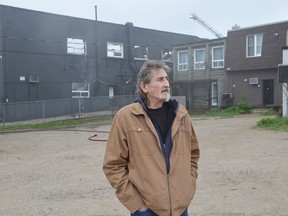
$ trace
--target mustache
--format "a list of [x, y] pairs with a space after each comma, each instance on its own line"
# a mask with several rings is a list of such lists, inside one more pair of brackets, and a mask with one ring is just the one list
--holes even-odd
[[168, 89], [162, 89], [161, 92], [168, 92], [169, 93], [170, 92], [170, 88], [166, 88]]

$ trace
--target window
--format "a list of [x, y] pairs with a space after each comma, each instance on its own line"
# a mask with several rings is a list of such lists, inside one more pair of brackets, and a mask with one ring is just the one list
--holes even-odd
[[39, 76], [37, 75], [30, 75], [29, 78], [29, 82], [32, 83], [38, 83], [39, 81]]
[[194, 52], [194, 69], [205, 69], [205, 49], [195, 49]]
[[72, 83], [72, 98], [85, 98], [90, 96], [89, 91], [89, 83]]
[[246, 41], [246, 56], [249, 57], [254, 57], [261, 56], [262, 50], [263, 38], [263, 34], [261, 33], [262, 34], [249, 35], [247, 36]]
[[161, 60], [164, 61], [169, 62], [173, 62], [172, 54], [172, 50], [170, 49], [162, 49], [161, 52]]
[[135, 47], [134, 45], [134, 58], [136, 59], [140, 59], [147, 60], [148, 58], [148, 47], [136, 45]]
[[109, 98], [113, 98], [114, 96], [114, 87], [113, 86], [109, 86]]
[[218, 104], [218, 89], [217, 82], [212, 82], [211, 85], [211, 105], [213, 106], [217, 106]]
[[178, 54], [178, 71], [183, 71], [188, 70], [188, 51], [179, 51]]
[[224, 47], [213, 47], [212, 50], [212, 68], [223, 68], [224, 66]]
[[110, 57], [123, 58], [124, 54], [123, 45], [124, 44], [120, 43], [107, 42], [107, 56]]
[[86, 47], [86, 42], [82, 39], [67, 38], [67, 52], [68, 54], [85, 55], [87, 54]]

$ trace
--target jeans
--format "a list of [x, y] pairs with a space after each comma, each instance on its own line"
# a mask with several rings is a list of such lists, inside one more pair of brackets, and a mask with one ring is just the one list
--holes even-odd
[[[137, 211], [133, 213], [131, 213], [131, 216], [159, 216], [151, 210], [150, 209], [146, 209], [148, 210], [142, 212], [138, 211]], [[183, 216], [188, 216], [188, 211], [187, 209], [180, 215]]]

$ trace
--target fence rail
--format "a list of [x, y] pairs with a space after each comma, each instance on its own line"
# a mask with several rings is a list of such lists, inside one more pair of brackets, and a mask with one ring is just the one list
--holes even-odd
[[[32, 101], [25, 102], [7, 103], [0, 103], [0, 121], [4, 127], [7, 123], [12, 124], [16, 122], [27, 121], [31, 120], [32, 121], [36, 120], [41, 122], [45, 122], [49, 117], [49, 119], [57, 117], [81, 117], [91, 113], [96, 115], [114, 114], [120, 108], [133, 102], [136, 96], [133, 95], [124, 95], [120, 96], [116, 96], [112, 97], [107, 96], [88, 98], [80, 98], [62, 99], [54, 100]], [[186, 107], [186, 96], [174, 96], [173, 98], [177, 100]]]
[[115, 113], [119, 108], [124, 106], [134, 101], [135, 96], [130, 95], [128, 96], [117, 96], [111, 97], [107, 96], [90, 98], [79, 98], [51, 100], [35, 101], [22, 102], [12, 103], [0, 103], [0, 120], [5, 127], [5, 123], [7, 123], [20, 121], [33, 120], [37, 119], [45, 122], [45, 119], [50, 118], [64, 116], [69, 116], [80, 117], [86, 113], [100, 112], [105, 111], [110, 111], [110, 113]]

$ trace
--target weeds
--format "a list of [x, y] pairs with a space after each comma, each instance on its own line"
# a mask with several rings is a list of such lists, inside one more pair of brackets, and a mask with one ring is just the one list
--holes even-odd
[[244, 97], [242, 97], [241, 101], [236, 105], [225, 109], [215, 108], [211, 109], [207, 114], [209, 116], [229, 117], [232, 117], [236, 115], [243, 114], [251, 114], [253, 110], [253, 105], [246, 102], [246, 98]]
[[257, 128], [261, 128], [270, 130], [281, 131], [287, 131], [288, 133], [288, 117], [278, 117], [274, 118], [266, 117], [257, 122], [256, 127]]
[[268, 116], [275, 116], [279, 113], [273, 108], [268, 109], [264, 114], [263, 112], [263, 115]]

